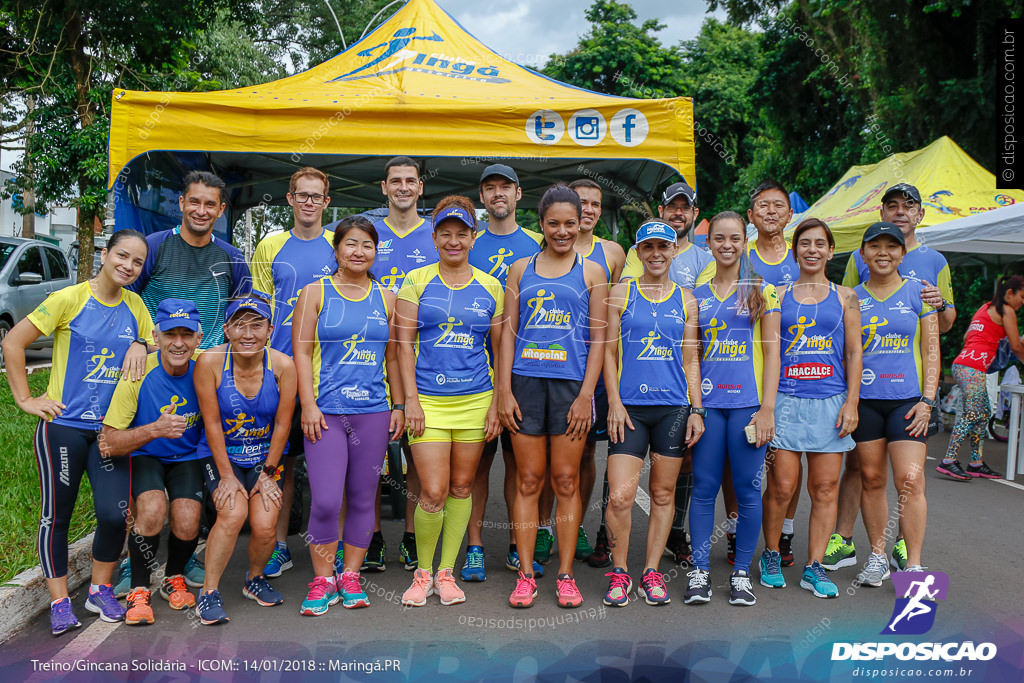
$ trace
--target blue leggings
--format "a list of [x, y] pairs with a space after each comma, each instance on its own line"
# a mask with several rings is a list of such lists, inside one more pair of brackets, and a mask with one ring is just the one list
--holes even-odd
[[726, 458], [730, 464], [738, 505], [735, 570], [749, 570], [760, 533], [762, 520], [761, 477], [767, 444], [759, 448], [747, 443], [744, 430], [758, 407], [754, 406], [745, 408], [723, 409], [708, 408], [705, 420], [705, 431], [694, 448], [693, 467], [694, 486], [690, 508], [690, 529], [695, 567], [710, 571], [710, 548], [714, 527], [716, 502], [721, 485]]

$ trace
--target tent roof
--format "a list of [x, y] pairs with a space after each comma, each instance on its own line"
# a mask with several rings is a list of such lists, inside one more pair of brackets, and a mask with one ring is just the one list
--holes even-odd
[[828, 224], [835, 235], [837, 252], [848, 252], [858, 248], [864, 230], [879, 219], [880, 201], [887, 187], [904, 181], [915, 186], [921, 191], [925, 215], [920, 227], [935, 225], [1024, 201], [1024, 191], [996, 189], [996, 177], [975, 161], [948, 137], [943, 136], [924, 148], [911, 152], [894, 154], [875, 164], [851, 167], [834, 186], [803, 213], [794, 217], [786, 233], [791, 233], [801, 219], [812, 217], [820, 218]]
[[966, 252], [980, 254], [1011, 255], [1024, 256], [1024, 203], [1017, 203], [984, 213], [976, 214], [918, 230], [916, 236], [924, 244], [944, 252]]
[[328, 61], [296, 75], [254, 87], [203, 93], [170, 93], [115, 90], [112, 107], [108, 187], [120, 181], [137, 195], [156, 185], [169, 188], [195, 161], [193, 152], [205, 155], [205, 164], [228, 177], [233, 209], [282, 201], [288, 176], [299, 166], [314, 165], [330, 172], [334, 206], [379, 206], [383, 158], [404, 154], [425, 161], [427, 196], [476, 189], [483, 166], [499, 157], [536, 181], [524, 185], [528, 200], [537, 201], [539, 189], [553, 181], [588, 176], [601, 183], [611, 206], [646, 200], [676, 173], [695, 183], [692, 101], [688, 98], [638, 100], [608, 96], [559, 83], [503, 58], [473, 37], [432, 0], [412, 0], [360, 41]]

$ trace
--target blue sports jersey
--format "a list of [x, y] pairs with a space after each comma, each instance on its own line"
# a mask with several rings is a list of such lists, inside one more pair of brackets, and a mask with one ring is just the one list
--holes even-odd
[[845, 342], [844, 307], [834, 284], [830, 283], [827, 297], [818, 303], [798, 303], [790, 290], [783, 296], [781, 304], [781, 367], [779, 391], [803, 398], [829, 398], [847, 390], [844, 364]]
[[[950, 307], [955, 307], [950, 271], [947, 260], [940, 252], [923, 245], [919, 245], [907, 251], [898, 269], [899, 274], [903, 277], [922, 284], [926, 282], [939, 288], [941, 295]], [[842, 284], [852, 287], [867, 281], [870, 273], [859, 251], [852, 252]]]
[[504, 286], [510, 266], [517, 259], [530, 256], [540, 251], [541, 235], [518, 226], [516, 230], [508, 235], [497, 235], [485, 229], [477, 232], [475, 241], [468, 260], [472, 266], [495, 278]]
[[546, 278], [537, 274], [535, 267], [536, 256], [531, 257], [519, 281], [519, 328], [516, 336], [513, 372], [522, 376], [565, 379], [580, 381], [584, 380], [589, 344], [589, 293], [584, 272], [583, 257], [577, 254], [574, 264], [568, 273], [556, 278]]
[[358, 414], [388, 411], [388, 403], [385, 368], [385, 350], [390, 334], [388, 309], [379, 283], [371, 282], [366, 294], [358, 300], [350, 300], [339, 291], [331, 277], [321, 278], [321, 301], [313, 348], [313, 384], [317, 406], [326, 414]]
[[89, 282], [82, 282], [51, 293], [27, 318], [42, 334], [53, 335], [53, 364], [48, 384], [47, 397], [65, 404], [61, 415], [53, 419], [54, 424], [80, 428], [99, 430], [121, 375], [121, 367], [126, 353], [134, 340], [140, 338], [151, 339], [153, 326], [149, 312], [137, 294], [123, 289], [119, 303], [111, 305], [102, 302], [92, 294]]
[[684, 337], [686, 315], [681, 288], [673, 284], [671, 291], [662, 299], [657, 301], [647, 298], [635, 280], [629, 280], [626, 301], [620, 318], [619, 361], [618, 377], [620, 399], [624, 405], [662, 405], [681, 406], [689, 404], [686, 379], [683, 367], [682, 345]]
[[[254, 398], [248, 398], [238, 391], [234, 379], [231, 352], [225, 352], [225, 360], [217, 395], [226, 449], [229, 460], [240, 467], [251, 467], [262, 463], [269, 453], [280, 394], [272, 368], [269, 349], [264, 349], [264, 373], [260, 390]], [[212, 456], [207, 439], [207, 434], [204, 429], [198, 445], [197, 454], [199, 458]], [[287, 442], [283, 453], [289, 452]]]
[[[703, 406], [711, 408], [738, 408], [760, 405], [763, 389], [763, 352], [761, 346], [761, 318], [751, 323], [748, 309], [740, 301], [735, 290], [721, 300], [709, 284], [703, 284], [693, 291], [698, 305], [698, 318], [704, 349], [701, 364]], [[761, 286], [767, 313], [779, 310], [778, 295], [773, 285], [765, 283]]]
[[416, 384], [420, 393], [439, 396], [461, 396], [493, 390], [493, 362], [489, 349], [491, 319], [503, 312], [504, 290], [496, 279], [474, 268], [471, 281], [459, 288], [450, 287], [442, 280], [437, 263], [409, 272], [397, 297], [417, 305], [417, 332]]
[[591, 248], [587, 254], [582, 254], [584, 258], [600, 265], [604, 271], [607, 278], [610, 282], [612, 275], [611, 269], [607, 261], [606, 255], [602, 245], [600, 247], [600, 239], [594, 236], [591, 243]]
[[763, 259], [757, 250], [755, 242], [751, 242], [748, 248], [748, 254], [754, 271], [768, 283], [773, 285], [777, 288], [794, 282], [798, 279], [800, 272], [799, 267], [795, 260], [792, 249], [787, 246], [785, 254], [780, 261], [772, 263]]
[[337, 268], [335, 253], [332, 243], [333, 232], [322, 230], [320, 235], [311, 240], [304, 240], [295, 236], [293, 230], [273, 235], [261, 241], [257, 247], [252, 260], [253, 288], [267, 296], [271, 303], [273, 331], [270, 341], [270, 347], [292, 356], [291, 336], [292, 328], [292, 315], [301, 289], [321, 277], [332, 274]]
[[370, 270], [371, 274], [386, 288], [398, 292], [407, 273], [414, 269], [437, 262], [439, 258], [433, 243], [433, 227], [431, 221], [424, 219], [406, 233], [398, 233], [390, 225], [386, 218], [373, 223], [379, 237], [375, 260]]
[[122, 381], [117, 385], [104, 424], [122, 430], [154, 423], [165, 413], [177, 415], [186, 418], [186, 430], [180, 437], [174, 439], [157, 438], [134, 451], [132, 455], [144, 455], [165, 462], [181, 462], [199, 458], [197, 451], [203, 428], [197, 396], [193, 383], [194, 360], [190, 360], [187, 372], [180, 376], [172, 376], [167, 373], [160, 362], [160, 351], [148, 355], [145, 375], [140, 382]]
[[689, 289], [694, 289], [697, 285], [698, 278], [707, 270], [709, 265], [714, 264], [714, 257], [705, 249], [684, 241], [685, 249], [678, 252], [670, 265], [669, 278], [679, 286]]
[[920, 341], [922, 332], [921, 319], [936, 312], [921, 300], [920, 289], [916, 282], [904, 279], [900, 287], [883, 300], [877, 299], [864, 284], [854, 288], [860, 302], [863, 357], [863, 370], [860, 397], [864, 399], [904, 400], [921, 397], [923, 390], [923, 361], [920, 350]]

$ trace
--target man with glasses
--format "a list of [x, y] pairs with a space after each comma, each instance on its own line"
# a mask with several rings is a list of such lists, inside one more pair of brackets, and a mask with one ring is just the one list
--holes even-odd
[[[270, 347], [291, 356], [292, 313], [301, 289], [322, 277], [332, 274], [337, 267], [333, 245], [333, 233], [323, 228], [322, 215], [330, 202], [328, 177], [317, 168], [305, 167], [296, 171], [290, 178], [287, 200], [293, 211], [293, 225], [290, 230], [272, 235], [262, 240], [256, 248], [252, 263], [253, 288], [265, 295], [271, 304], [273, 330], [270, 341]], [[283, 480], [282, 508], [277, 521], [276, 546], [265, 570], [266, 577], [274, 578], [293, 566], [286, 541], [294, 492], [295, 455], [303, 452], [303, 435], [300, 424], [301, 408], [297, 405], [293, 418]]]

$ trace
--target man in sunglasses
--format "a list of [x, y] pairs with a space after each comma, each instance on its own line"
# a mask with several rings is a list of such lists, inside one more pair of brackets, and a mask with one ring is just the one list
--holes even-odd
[[[273, 329], [269, 344], [272, 348], [291, 356], [292, 313], [300, 291], [307, 285], [334, 272], [337, 267], [332, 241], [334, 233], [324, 229], [322, 219], [324, 211], [330, 203], [328, 177], [317, 168], [305, 167], [296, 171], [290, 178], [287, 200], [293, 211], [293, 227], [289, 230], [266, 237], [257, 245], [252, 262], [253, 289], [263, 294], [271, 303]], [[284, 463], [282, 508], [277, 521], [276, 546], [265, 570], [266, 577], [274, 578], [294, 565], [286, 542], [295, 485], [295, 456], [303, 452], [303, 436], [300, 425], [301, 408], [296, 404], [287, 454]]]

